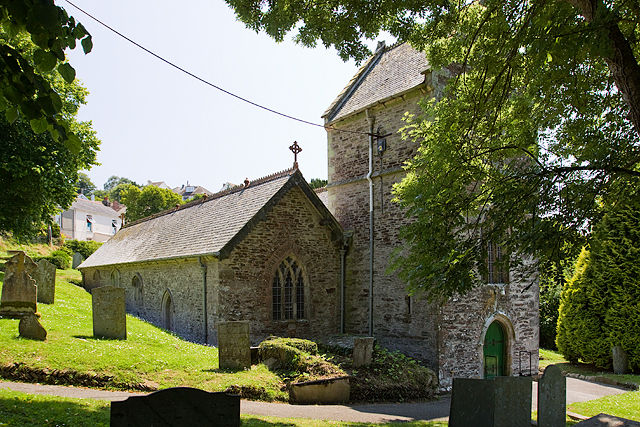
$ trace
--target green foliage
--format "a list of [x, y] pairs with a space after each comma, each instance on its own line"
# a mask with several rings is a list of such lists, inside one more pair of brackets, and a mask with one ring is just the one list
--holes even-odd
[[33, 258], [35, 262], [42, 260], [46, 260], [52, 264], [56, 266], [56, 269], [63, 270], [69, 269], [71, 265], [71, 257], [66, 251], [62, 250], [54, 250], [50, 255], [44, 256], [37, 256]]
[[61, 233], [59, 224], [55, 223], [51, 223], [52, 238], [59, 238], [61, 235]]
[[[0, 230], [21, 236], [37, 234], [44, 224], [51, 223], [51, 218], [60, 208], [67, 209], [76, 197], [76, 183], [79, 179], [77, 171], [89, 168], [97, 163], [96, 156], [100, 144], [89, 122], [78, 122], [76, 117], [79, 106], [85, 103], [88, 92], [78, 82], [68, 83], [57, 73], [50, 72], [42, 74], [41, 79], [46, 79], [45, 85], [60, 95], [56, 102], [60, 110], [56, 117], [64, 121], [77, 146], [71, 151], [68, 146], [70, 140], [64, 141], [50, 132], [38, 133], [34, 132], [32, 119], [18, 115], [12, 117], [8, 114], [0, 114], [0, 133], [2, 137], [0, 148], [0, 186], [4, 189], [0, 198]], [[0, 47], [11, 44], [28, 58], [37, 48], [25, 32], [10, 34], [5, 24], [4, 31], [0, 31]], [[2, 84], [3, 74], [0, 78], [0, 89]], [[3, 99], [0, 95], [0, 105]]]
[[131, 180], [125, 177], [120, 177], [113, 175], [112, 176], [108, 178], [107, 182], [103, 185], [103, 189], [106, 191], [110, 191], [114, 189], [116, 186], [124, 184], [132, 184], [136, 186], [140, 187], [138, 184]]
[[121, 202], [127, 206], [127, 220], [133, 221], [173, 208], [177, 205], [183, 204], [181, 196], [168, 189], [164, 189], [150, 185], [145, 187], [141, 190], [133, 184], [123, 184], [126, 185], [121, 194]]
[[82, 194], [88, 198], [96, 189], [96, 185], [92, 182], [87, 174], [83, 172], [78, 172], [78, 180], [76, 186], [78, 194]]
[[62, 248], [65, 249], [71, 254], [78, 252], [86, 259], [94, 253], [103, 243], [92, 241], [66, 240]]
[[[81, 148], [81, 138], [72, 128], [71, 124], [62, 112], [65, 92], [58, 87], [51, 85], [51, 75], [53, 74], [71, 84], [75, 77], [75, 70], [66, 61], [64, 51], [68, 48], [74, 49], [79, 39], [85, 53], [90, 52], [92, 47], [91, 37], [84, 27], [67, 14], [65, 10], [55, 5], [52, 0], [42, 0], [35, 2], [23, 0], [10, 1], [0, 4], [0, 24], [3, 29], [3, 36], [0, 41], [0, 92], [5, 96], [0, 96], [0, 111], [4, 111], [6, 119], [12, 123], [18, 118], [31, 125], [33, 131], [39, 134], [47, 130], [55, 140], [59, 138], [66, 142], [66, 147], [77, 154]], [[30, 39], [30, 49], [24, 49], [24, 38]]]
[[569, 269], [562, 266], [567, 262], [560, 263], [549, 263], [544, 266], [545, 268], [540, 271], [539, 282], [540, 282], [539, 299], [540, 333], [540, 347], [545, 349], [556, 350], [556, 335], [559, 310], [562, 289], [566, 282], [566, 277], [570, 276]]
[[628, 355], [630, 370], [640, 370], [640, 337], [637, 333], [640, 327], [640, 265], [638, 261], [640, 254], [640, 201], [636, 193], [632, 193], [627, 197], [607, 207], [605, 216], [595, 229], [590, 251], [583, 251], [576, 264], [575, 273], [563, 291], [559, 317], [557, 342], [559, 351], [571, 362], [579, 358], [600, 367], [611, 367], [611, 348], [616, 345], [621, 345]]
[[617, 395], [606, 396], [601, 398], [585, 402], [578, 402], [567, 405], [567, 410], [573, 412], [586, 416], [591, 417], [604, 413], [614, 416], [635, 421], [640, 421], [640, 413], [639, 408], [640, 396], [640, 392], [636, 391]]
[[[505, 1], [466, 2], [416, 1], [291, 0], [284, 3], [249, 0], [226, 0], [234, 9], [238, 18], [254, 31], [264, 31], [280, 42], [289, 31], [298, 31], [293, 39], [305, 45], [335, 46], [341, 57], [362, 60], [369, 53], [362, 41], [386, 31], [426, 53], [432, 68], [431, 80], [436, 86], [435, 99], [423, 101], [423, 115], [407, 117], [403, 136], [420, 143], [419, 153], [408, 165], [408, 177], [396, 187], [397, 202], [417, 221], [404, 229], [402, 236], [407, 243], [394, 259], [393, 265], [412, 292], [424, 293], [428, 300], [445, 301], [454, 294], [463, 294], [481, 284], [486, 268], [485, 249], [489, 243], [499, 243], [510, 256], [510, 274], [512, 281], [527, 278], [541, 264], [574, 258], [588, 239], [588, 230], [602, 218], [601, 201], [607, 198], [614, 200], [623, 184], [640, 185], [640, 90], [640, 67], [635, 59], [640, 53], [637, 34], [638, 10], [627, 1], [599, 2], [594, 14], [587, 0], [543, 2]], [[448, 83], [445, 88], [437, 87], [444, 77]]]
[[328, 180], [319, 179], [317, 178], [312, 178], [309, 184], [312, 189], [314, 189], [321, 188], [326, 186], [328, 182]]

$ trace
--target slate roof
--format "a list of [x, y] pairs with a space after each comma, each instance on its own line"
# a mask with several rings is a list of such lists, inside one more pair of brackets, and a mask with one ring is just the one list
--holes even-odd
[[137, 262], [211, 255], [223, 259], [250, 231], [259, 222], [264, 219], [273, 206], [293, 187], [297, 186], [306, 194], [310, 201], [338, 234], [342, 235], [342, 230], [338, 223], [318, 198], [297, 169], [291, 169], [251, 182], [248, 187], [239, 186], [187, 204], [128, 224], [124, 227], [78, 267], [80, 268], [123, 264]]
[[425, 83], [424, 73], [429, 67], [425, 54], [416, 50], [407, 43], [403, 43], [386, 47], [382, 46], [376, 52], [360, 69], [345, 88], [329, 107], [322, 116], [328, 123], [340, 119], [369, 107], [378, 102], [397, 96]]
[[81, 199], [82, 198], [77, 198], [72, 204], [70, 209], [73, 209], [91, 214], [99, 215], [109, 217], [115, 219], [119, 218], [119, 213], [113, 209], [109, 207], [105, 206], [100, 202]]

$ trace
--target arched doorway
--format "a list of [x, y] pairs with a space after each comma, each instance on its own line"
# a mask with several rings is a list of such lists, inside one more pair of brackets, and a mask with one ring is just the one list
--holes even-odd
[[502, 376], [506, 374], [505, 366], [506, 356], [506, 334], [500, 322], [494, 320], [490, 325], [486, 332], [484, 342], [483, 350], [484, 358], [484, 379], [490, 379], [498, 376]]

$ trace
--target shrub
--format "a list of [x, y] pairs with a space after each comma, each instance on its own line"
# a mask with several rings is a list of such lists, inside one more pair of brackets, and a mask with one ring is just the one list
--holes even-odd
[[575, 274], [562, 292], [558, 329], [557, 343], [559, 351], [570, 361], [575, 361], [579, 358], [600, 367], [609, 368], [611, 364], [611, 348], [619, 344], [626, 351], [629, 358], [629, 369], [640, 370], [640, 336], [637, 332], [640, 328], [640, 265], [640, 200], [636, 197], [630, 197], [623, 202], [616, 203], [608, 208], [600, 224], [595, 227], [590, 251], [583, 251], [576, 264]]
[[102, 244], [98, 242], [92, 241], [66, 240], [63, 247], [67, 252], [71, 255], [76, 252], [80, 253], [85, 260], [98, 249]]
[[70, 255], [66, 252], [62, 250], [53, 251], [49, 256], [34, 257], [34, 261], [46, 260], [52, 264], [56, 266], [57, 269], [65, 270], [70, 268], [71, 264], [71, 259]]

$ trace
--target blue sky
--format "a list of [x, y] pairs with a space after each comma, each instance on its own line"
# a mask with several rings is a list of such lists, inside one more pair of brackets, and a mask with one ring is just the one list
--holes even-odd
[[[111, 175], [125, 176], [141, 184], [148, 180], [165, 182], [173, 188], [186, 183], [201, 185], [213, 192], [219, 191], [224, 182], [241, 183], [245, 178], [254, 179], [291, 167], [294, 155], [287, 148], [296, 140], [303, 150], [299, 155], [300, 168], [307, 180], [327, 177], [326, 133], [324, 129], [295, 122], [241, 102], [178, 71], [111, 32], [64, 1], [57, 2], [84, 25], [93, 36], [94, 49], [86, 56], [79, 48], [68, 52], [69, 59], [90, 95], [87, 104], [80, 109], [80, 120], [91, 120], [102, 142], [98, 160], [101, 164], [87, 173], [99, 189]], [[231, 92], [272, 109], [322, 125], [321, 115], [358, 70], [354, 61], [343, 63], [334, 50], [304, 48], [288, 40], [279, 44], [267, 36], [246, 29], [222, 0], [156, 1], [143, 0], [137, 1], [114, 0], [107, 2], [73, 0], [74, 4], [148, 49], [196, 75]]]

